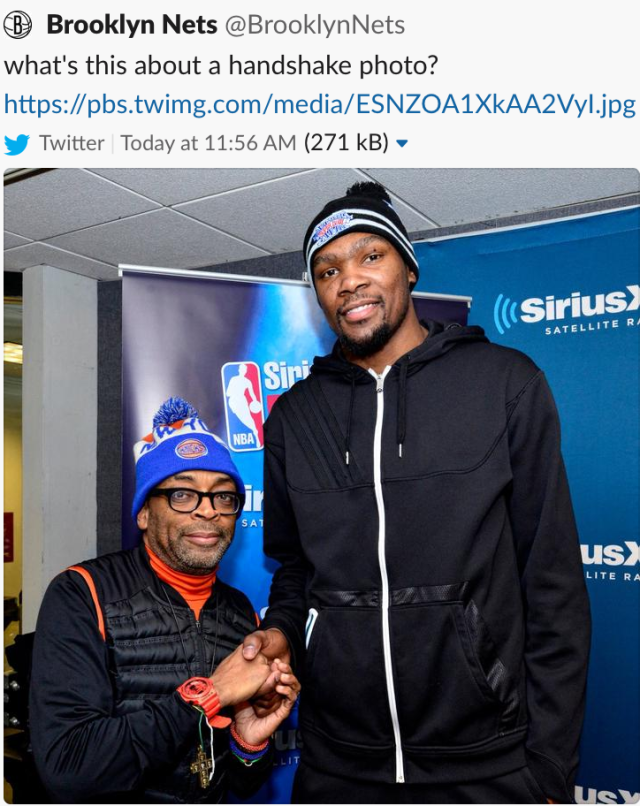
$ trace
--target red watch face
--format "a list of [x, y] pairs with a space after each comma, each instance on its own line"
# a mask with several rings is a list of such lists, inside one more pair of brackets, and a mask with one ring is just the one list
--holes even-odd
[[195, 700], [199, 699], [204, 695], [210, 692], [213, 687], [211, 680], [207, 678], [196, 677], [188, 680], [180, 687], [180, 693], [186, 698]]

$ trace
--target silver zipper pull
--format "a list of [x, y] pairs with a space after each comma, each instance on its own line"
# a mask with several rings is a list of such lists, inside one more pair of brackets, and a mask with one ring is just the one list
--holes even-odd
[[377, 391], [379, 393], [383, 391], [384, 378], [380, 375], [376, 375], [376, 393]]

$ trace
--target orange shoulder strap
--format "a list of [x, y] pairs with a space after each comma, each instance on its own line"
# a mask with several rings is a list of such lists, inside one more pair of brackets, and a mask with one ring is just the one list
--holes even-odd
[[98, 623], [98, 628], [102, 637], [106, 642], [106, 636], [103, 615], [96, 588], [93, 578], [87, 569], [80, 566], [70, 566], [67, 570], [75, 571], [83, 577], [90, 591], [95, 606]]

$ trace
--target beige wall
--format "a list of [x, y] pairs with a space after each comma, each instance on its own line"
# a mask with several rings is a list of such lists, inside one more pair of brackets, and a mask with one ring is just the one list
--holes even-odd
[[5, 420], [4, 429], [4, 512], [14, 512], [14, 561], [4, 565], [4, 596], [18, 597], [22, 587], [22, 444], [22, 436], [19, 423]]
[[[4, 512], [14, 512], [14, 561], [4, 564], [4, 597], [18, 597], [22, 588], [22, 459], [21, 430], [19, 421], [11, 420], [5, 420], [4, 427]], [[12, 621], [4, 631], [4, 648], [13, 644], [20, 628], [19, 621]], [[4, 796], [7, 802], [12, 802], [11, 794], [5, 782]], [[5, 656], [3, 667], [5, 672], [11, 671]]]

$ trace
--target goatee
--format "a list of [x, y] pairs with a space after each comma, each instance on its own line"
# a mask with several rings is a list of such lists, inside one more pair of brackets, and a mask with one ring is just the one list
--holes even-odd
[[357, 358], [366, 358], [375, 354], [385, 347], [398, 328], [392, 329], [388, 322], [383, 322], [364, 339], [356, 340], [339, 330], [338, 335], [338, 339], [342, 348], [345, 353]]
[[[344, 332], [341, 325], [341, 319], [338, 315], [336, 330], [339, 342], [344, 353], [355, 358], [367, 358], [377, 353], [384, 348], [399, 329], [405, 320], [408, 313], [411, 300], [409, 287], [407, 284], [406, 296], [403, 302], [404, 307], [394, 324], [389, 323], [382, 299], [379, 304], [383, 305], [383, 320], [374, 330], [360, 339], [356, 339]], [[356, 295], [349, 303], [358, 300]]]

